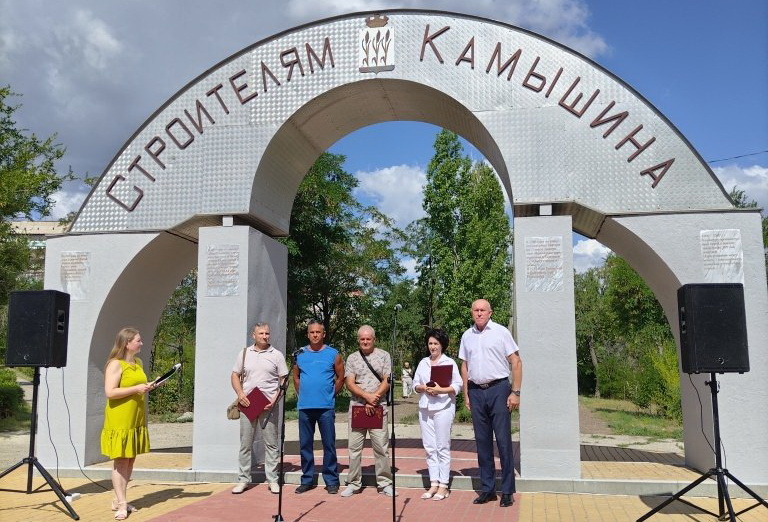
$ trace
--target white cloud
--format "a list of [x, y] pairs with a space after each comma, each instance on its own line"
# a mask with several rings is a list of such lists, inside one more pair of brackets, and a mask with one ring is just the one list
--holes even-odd
[[401, 258], [400, 261], [401, 266], [405, 269], [405, 277], [409, 279], [415, 279], [419, 276], [416, 270], [416, 259], [408, 257], [409, 258]]
[[401, 8], [418, 9], [427, 9], [465, 13], [500, 21], [528, 29], [563, 43], [588, 56], [594, 57], [608, 52], [608, 46], [602, 37], [594, 33], [588, 26], [589, 12], [586, 0], [541, 0], [534, 2], [527, 0], [509, 0], [505, 2], [498, 2], [494, 0], [475, 0], [469, 8], [466, 0], [443, 0], [437, 4], [432, 0], [402, 0], [398, 1], [380, 0], [288, 0], [288, 14], [297, 19], [325, 17], [360, 11]]
[[597, 241], [592, 239], [584, 239], [578, 241], [573, 248], [574, 268], [577, 273], [582, 273], [593, 267], [601, 266], [607, 256], [612, 251]]
[[360, 182], [355, 195], [365, 203], [374, 205], [383, 213], [395, 221], [397, 227], [403, 228], [413, 221], [424, 216], [424, 212], [421, 205], [423, 187], [426, 181], [426, 174], [420, 167], [404, 165], [383, 168], [369, 172], [357, 172], [355, 175]]
[[740, 167], [736, 165], [712, 168], [714, 172], [723, 185], [726, 191], [730, 193], [733, 188], [737, 187], [745, 192], [747, 201], [756, 201], [761, 208], [768, 210], [768, 167], [756, 165], [748, 167]]
[[55, 201], [51, 213], [51, 215], [44, 218], [47, 221], [58, 220], [65, 217], [71, 212], [75, 212], [79, 210], [87, 194], [72, 190], [63, 189], [53, 194], [52, 199]]

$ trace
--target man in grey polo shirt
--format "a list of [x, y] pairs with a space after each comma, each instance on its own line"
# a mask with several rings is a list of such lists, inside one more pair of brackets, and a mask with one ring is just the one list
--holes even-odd
[[[240, 404], [245, 407], [251, 404], [247, 396], [257, 386], [270, 401], [262, 414], [251, 422], [245, 414], [240, 415], [240, 439], [238, 483], [232, 489], [232, 494], [241, 494], [251, 481], [252, 451], [254, 436], [257, 422], [263, 422], [265, 417], [269, 416], [269, 421], [262, 427], [262, 432], [265, 449], [265, 474], [271, 493], [279, 493], [278, 476], [279, 453], [278, 448], [278, 428], [277, 415], [269, 415], [278, 400], [281, 380], [287, 378], [288, 370], [284, 355], [270, 344], [270, 329], [268, 323], [256, 323], [251, 331], [254, 344], [238, 352], [231, 376], [231, 385], [237, 395]], [[243, 377], [241, 386], [241, 374]]]
[[[495, 435], [501, 465], [502, 477], [500, 507], [507, 507], [513, 504], [513, 495], [515, 491], [511, 433], [511, 410], [519, 408], [522, 377], [522, 364], [517, 346], [508, 329], [490, 319], [492, 312], [491, 304], [485, 299], [478, 299], [472, 303], [473, 326], [463, 333], [458, 356], [462, 360], [461, 371], [465, 394], [465, 405], [471, 412], [477, 447], [477, 457], [480, 470], [481, 492], [473, 502], [480, 505], [496, 499], [495, 470], [493, 439]], [[510, 364], [512, 379], [510, 383]]]

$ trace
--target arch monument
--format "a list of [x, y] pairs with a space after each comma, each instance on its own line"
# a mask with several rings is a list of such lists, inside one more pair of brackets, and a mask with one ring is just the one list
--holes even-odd
[[[115, 155], [83, 205], [68, 235], [47, 240], [45, 287], [71, 293], [68, 368], [49, 371], [50, 390], [66, 390], [68, 410], [59, 391], [42, 401], [41, 432], [50, 430], [62, 467], [78, 468], [65, 426], [70, 425], [73, 446], [86, 465], [103, 460], [98, 444], [103, 412], [103, 366], [115, 332], [127, 323], [152, 333], [170, 293], [190, 268], [198, 267], [194, 441], [190, 480], [231, 480], [236, 469], [237, 425], [226, 421], [223, 413], [232, 396], [228, 382], [233, 358], [255, 319], [271, 322], [275, 346], [285, 346], [287, 250], [273, 238], [288, 234], [291, 209], [298, 185], [316, 158], [337, 140], [367, 124], [408, 119], [451, 129], [475, 145], [492, 164], [514, 208], [516, 335], [527, 367], [521, 415], [521, 489], [560, 487], [581, 490], [571, 234], [573, 230], [598, 240], [629, 261], [653, 290], [678, 338], [676, 289], [685, 283], [732, 282], [744, 283], [751, 372], [723, 375], [720, 403], [723, 440], [728, 444], [728, 465], [748, 484], [768, 484], [768, 298], [759, 211], [736, 209], [707, 164], [669, 121], [634, 89], [584, 56], [547, 38], [500, 22], [447, 12], [395, 10], [345, 15], [312, 23], [269, 37], [220, 62], [183, 87], [143, 123]], [[703, 374], [681, 379], [686, 463], [702, 471], [712, 467], [714, 458], [703, 433], [711, 435], [711, 411], [699, 407], [695, 389], [705, 390]], [[52, 443], [40, 436], [38, 453], [45, 462], [54, 459]]]

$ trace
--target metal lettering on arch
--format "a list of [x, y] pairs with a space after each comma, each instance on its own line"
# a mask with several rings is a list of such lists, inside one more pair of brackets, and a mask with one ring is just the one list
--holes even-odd
[[[335, 18], [289, 31], [241, 51], [183, 88], [147, 121], [116, 156], [84, 206], [72, 230], [79, 232], [173, 229], [201, 214], [238, 215], [277, 234], [286, 233], [293, 189], [321, 150], [358, 127], [395, 119], [419, 119], [448, 127], [471, 140], [494, 165], [520, 216], [543, 202], [569, 203], [576, 229], [593, 236], [605, 215], [704, 209], [726, 209], [732, 206], [712, 172], [674, 127], [629, 86], [585, 57], [544, 37], [498, 22], [447, 13], [394, 11]], [[277, 152], [287, 139], [296, 144], [299, 154], [289, 162]], [[233, 162], [231, 150], [241, 151]]]

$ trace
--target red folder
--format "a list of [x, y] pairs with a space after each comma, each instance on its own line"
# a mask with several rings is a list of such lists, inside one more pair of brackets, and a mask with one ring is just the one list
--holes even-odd
[[239, 410], [248, 417], [248, 419], [252, 422], [259, 417], [269, 403], [270, 401], [257, 386], [246, 396], [250, 402], [249, 406], [245, 407], [241, 405], [238, 405]]
[[351, 411], [351, 427], [354, 429], [379, 429], [383, 428], [383, 406], [378, 406], [376, 407], [373, 415], [368, 416], [364, 406], [353, 405]]
[[431, 374], [430, 379], [437, 384], [442, 387], [446, 387], [450, 385], [452, 381], [453, 365], [447, 364], [449, 365], [440, 365], [431, 367]]

